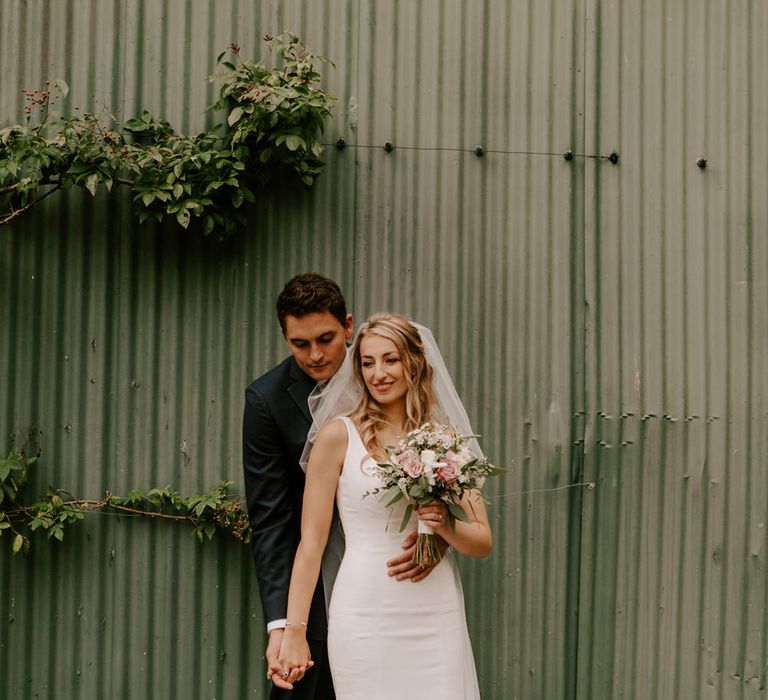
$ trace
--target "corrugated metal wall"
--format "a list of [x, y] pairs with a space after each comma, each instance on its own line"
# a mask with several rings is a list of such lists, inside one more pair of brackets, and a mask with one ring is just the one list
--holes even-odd
[[[618, 168], [588, 167], [585, 239], [588, 318], [587, 383], [588, 408], [586, 477], [599, 484], [592, 497], [585, 499], [579, 646], [579, 697], [736, 698], [766, 696], [766, 535], [768, 380], [765, 345], [768, 338], [768, 133], [768, 85], [766, 81], [768, 9], [763, 2], [691, 2], [590, 3], [588, 8], [586, 79], [587, 150], [618, 151], [622, 157]], [[706, 169], [696, 167], [699, 157], [707, 160]]]
[[[0, 3], [0, 124], [23, 118], [21, 90], [60, 76], [72, 87], [65, 109], [109, 107], [124, 119], [146, 107], [187, 132], [205, 127], [215, 88], [207, 82], [216, 55], [234, 40], [253, 56], [264, 33], [292, 29], [337, 63], [325, 85], [340, 100], [326, 132], [330, 144], [342, 136], [351, 147], [327, 152], [327, 167], [312, 192], [275, 193], [254, 211], [249, 235], [220, 244], [169, 228], [137, 227], [122, 194], [51, 199], [37, 212], [0, 231], [0, 432], [7, 450], [11, 433], [35, 422], [42, 430], [44, 453], [26, 493], [38, 494], [49, 482], [88, 496], [170, 483], [187, 493], [210, 488], [223, 477], [240, 483], [239, 427], [243, 386], [285, 354], [272, 314], [273, 299], [289, 275], [315, 268], [340, 280], [359, 320], [382, 307], [406, 312], [433, 327], [491, 457], [514, 470], [490, 489], [496, 549], [486, 562], [463, 562], [468, 614], [483, 693], [486, 698], [763, 698], [766, 666], [765, 543], [766, 497], [766, 310], [768, 91], [763, 73], [768, 14], [760, 3], [444, 2], [284, 2], [5, 0]], [[227, 542], [201, 546], [173, 526], [93, 516], [56, 545], [36, 539], [28, 559], [0, 555], [0, 698], [262, 698], [262, 621], [247, 551]], [[617, 150], [619, 165], [593, 157]]]

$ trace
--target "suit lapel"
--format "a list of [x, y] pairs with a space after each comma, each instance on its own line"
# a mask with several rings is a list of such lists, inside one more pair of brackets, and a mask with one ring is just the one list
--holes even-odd
[[290, 369], [291, 382], [287, 388], [288, 392], [303, 414], [311, 424], [312, 420], [308, 405], [308, 397], [317, 384], [300, 369], [293, 358], [291, 358]]

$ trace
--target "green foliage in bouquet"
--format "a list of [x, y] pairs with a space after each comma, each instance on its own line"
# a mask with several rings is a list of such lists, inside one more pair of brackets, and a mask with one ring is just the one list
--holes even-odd
[[312, 54], [296, 35], [288, 33], [275, 37], [265, 36], [268, 63], [242, 61], [237, 44], [230, 45], [230, 61], [223, 52], [216, 61], [222, 71], [211, 78], [220, 82], [219, 97], [210, 110], [226, 113], [226, 121], [199, 135], [178, 135], [167, 121], [156, 119], [147, 111], [121, 124], [108, 112], [61, 117], [51, 108], [69, 93], [64, 81], [48, 81], [43, 89], [25, 91], [27, 123], [0, 128], [0, 225], [9, 223], [57, 191], [80, 187], [95, 195], [101, 185], [109, 191], [116, 185], [129, 187], [135, 213], [140, 221], [173, 219], [184, 229], [197, 219], [203, 233], [226, 237], [245, 226], [244, 202], [255, 203], [264, 186], [277, 179], [294, 181], [310, 187], [321, 170], [323, 149], [320, 137], [334, 100], [318, 87], [321, 78], [317, 65], [328, 60]]

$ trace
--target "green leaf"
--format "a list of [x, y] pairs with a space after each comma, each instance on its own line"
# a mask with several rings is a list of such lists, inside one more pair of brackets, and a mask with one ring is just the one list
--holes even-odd
[[243, 193], [238, 189], [232, 191], [231, 198], [232, 204], [236, 209], [240, 207], [243, 203], [244, 197]]
[[304, 139], [297, 135], [291, 134], [285, 137], [285, 143], [288, 149], [293, 152], [301, 148], [306, 149], [306, 145]]
[[457, 519], [466, 522], [470, 522], [470, 521], [463, 508], [459, 505], [450, 501], [446, 504], [451, 515]]
[[142, 201], [145, 207], [148, 207], [155, 199], [155, 195], [152, 193], [146, 193], [142, 195]]
[[425, 483], [422, 482], [422, 479], [419, 479], [419, 481], [411, 487], [409, 493], [412, 498], [419, 499], [425, 495], [426, 491]]
[[12, 464], [10, 460], [2, 459], [4, 460], [0, 460], [0, 482], [4, 482], [7, 478], [10, 473]]
[[85, 179], [85, 186], [92, 196], [95, 196], [96, 191], [98, 183], [98, 175], [95, 173], [93, 173]]
[[185, 208], [181, 210], [176, 214], [177, 223], [185, 229], [187, 228], [190, 222], [190, 213], [188, 209]]
[[390, 507], [404, 498], [404, 495], [402, 491], [399, 487], [395, 486], [390, 489], [385, 495], [385, 497], [390, 497], [390, 500], [387, 502], [385, 507]]
[[23, 545], [24, 539], [21, 534], [16, 534], [13, 541], [12, 548], [13, 553], [16, 554], [20, 551]]
[[239, 121], [242, 117], [244, 112], [243, 108], [238, 106], [233, 109], [230, 113], [227, 120], [228, 124], [230, 127]]
[[409, 503], [404, 513], [399, 530], [401, 533], [405, 529], [409, 522], [413, 511], [413, 504]]
[[324, 148], [321, 143], [316, 141], [312, 144], [311, 149], [312, 154], [319, 158], [323, 154]]

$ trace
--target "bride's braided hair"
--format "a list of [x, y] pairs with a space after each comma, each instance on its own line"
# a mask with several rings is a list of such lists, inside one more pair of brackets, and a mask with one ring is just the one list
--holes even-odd
[[357, 425], [365, 447], [370, 452], [381, 453], [384, 446], [380, 444], [378, 436], [386, 423], [384, 412], [379, 404], [370, 394], [363, 379], [360, 346], [363, 339], [370, 335], [377, 335], [391, 340], [395, 345], [400, 356], [407, 385], [406, 399], [406, 422], [404, 428], [406, 432], [413, 430], [433, 419], [436, 407], [432, 387], [432, 369], [425, 359], [424, 346], [418, 331], [405, 317], [396, 314], [378, 313], [369, 318], [361, 327], [357, 335], [353, 349], [354, 375], [362, 391], [361, 400], [351, 417]]

